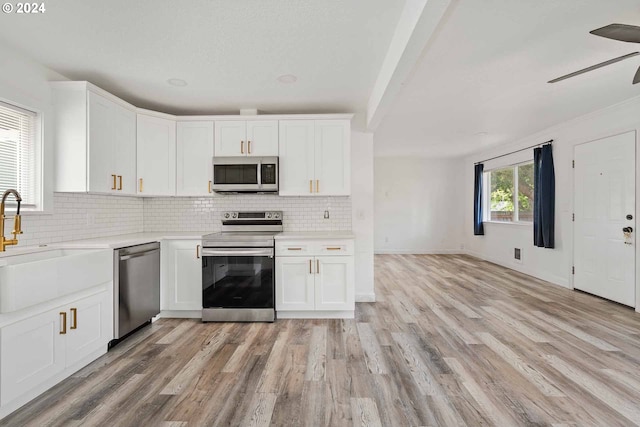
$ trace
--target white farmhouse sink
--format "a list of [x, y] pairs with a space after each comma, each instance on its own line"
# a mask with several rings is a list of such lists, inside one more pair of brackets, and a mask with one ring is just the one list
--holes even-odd
[[0, 260], [0, 314], [15, 311], [86, 289], [110, 282], [113, 278], [113, 250], [82, 250], [53, 249], [41, 251], [4, 256]]

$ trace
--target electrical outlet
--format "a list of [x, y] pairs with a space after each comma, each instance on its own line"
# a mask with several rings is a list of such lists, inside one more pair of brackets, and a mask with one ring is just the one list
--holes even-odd
[[325, 210], [324, 213], [324, 219], [330, 219], [330, 215], [329, 210]]
[[515, 262], [520, 263], [522, 263], [522, 252], [520, 248], [514, 248], [514, 258]]

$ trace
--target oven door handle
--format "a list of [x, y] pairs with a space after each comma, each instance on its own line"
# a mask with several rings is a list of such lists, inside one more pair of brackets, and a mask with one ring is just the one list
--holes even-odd
[[274, 257], [274, 250], [271, 248], [243, 249], [229, 248], [225, 249], [221, 249], [203, 248], [201, 253], [203, 257], [210, 256], [265, 256]]

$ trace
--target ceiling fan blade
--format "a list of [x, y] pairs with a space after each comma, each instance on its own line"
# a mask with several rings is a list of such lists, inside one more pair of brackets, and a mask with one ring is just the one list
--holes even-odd
[[640, 83], [640, 67], [639, 67], [635, 74], [633, 81], [633, 85], [634, 84]]
[[619, 41], [640, 43], [640, 27], [632, 25], [620, 24], [612, 24], [590, 31], [591, 34]]
[[[635, 56], [640, 55], [640, 52], [635, 52], [628, 54], [588, 67], [554, 79], [547, 82], [549, 83], [554, 83], [582, 74], [604, 67]], [[640, 77], [637, 73], [635, 77], [640, 79]], [[635, 78], [634, 81], [635, 84]]]

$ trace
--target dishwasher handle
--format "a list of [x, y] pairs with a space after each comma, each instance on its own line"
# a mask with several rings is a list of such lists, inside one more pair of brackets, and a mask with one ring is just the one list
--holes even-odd
[[161, 250], [159, 249], [154, 249], [150, 251], [141, 252], [128, 255], [120, 256], [120, 261], [127, 261], [127, 260], [135, 258], [154, 254], [159, 252]]

